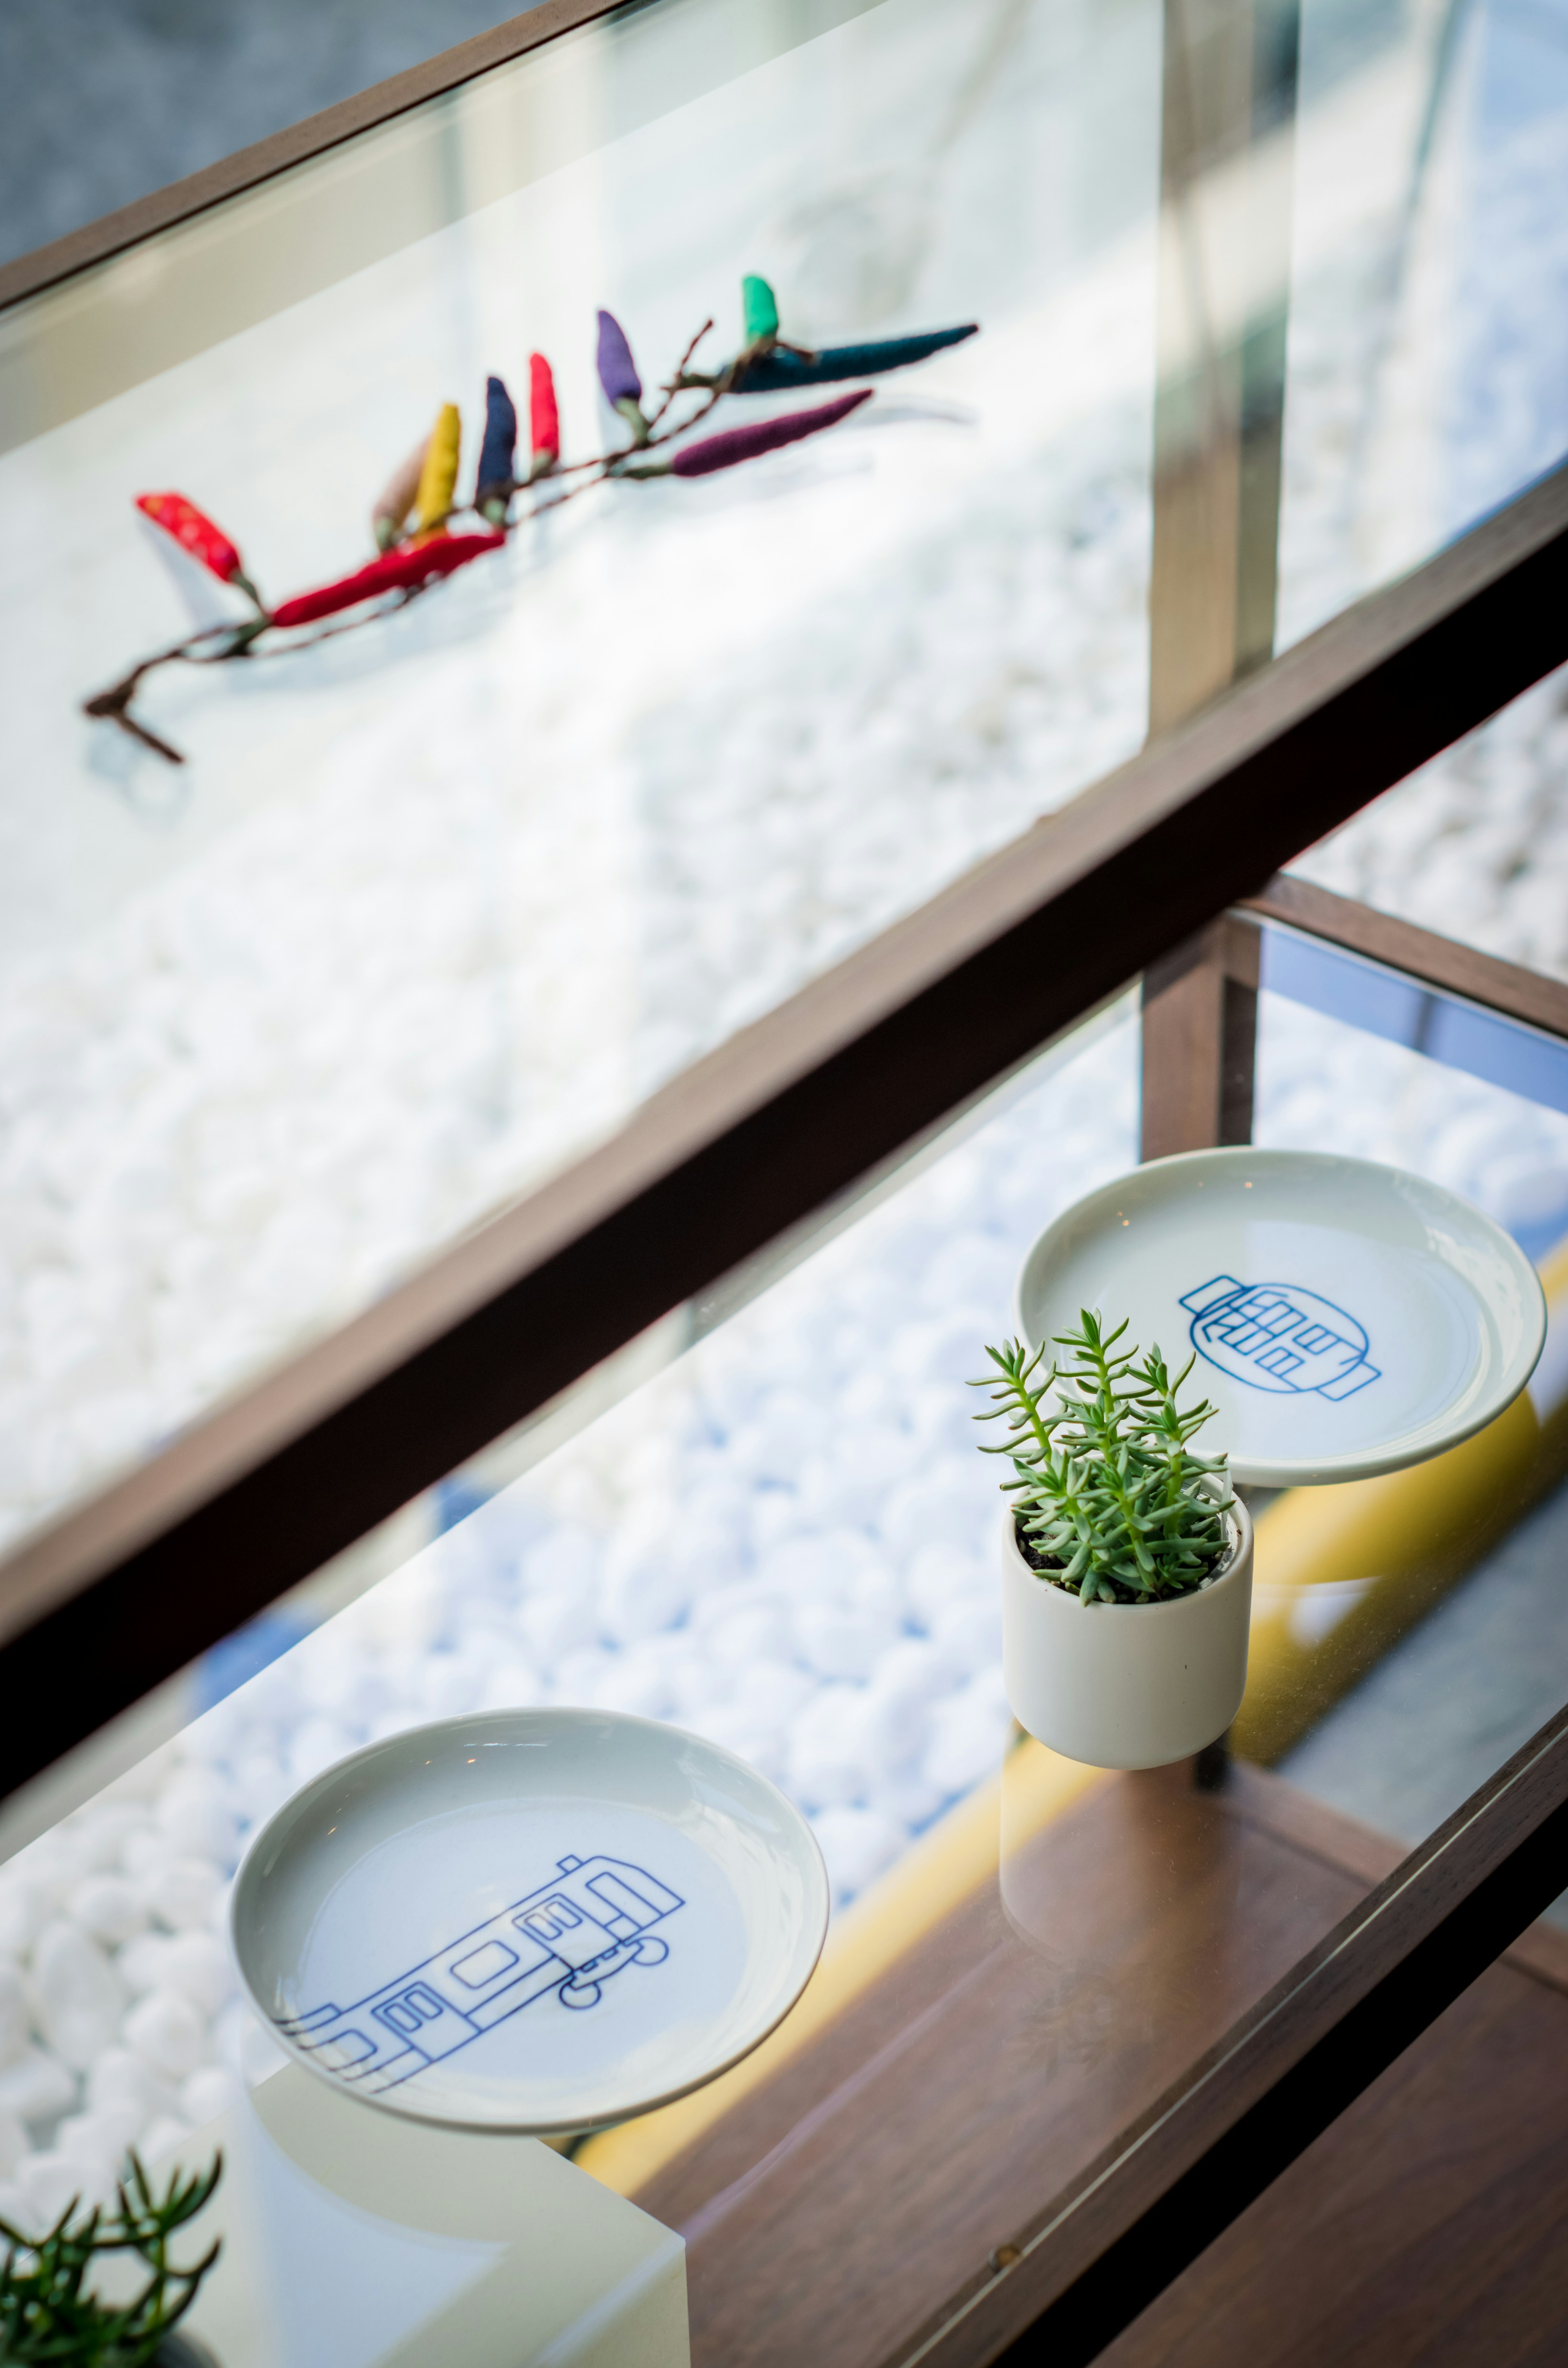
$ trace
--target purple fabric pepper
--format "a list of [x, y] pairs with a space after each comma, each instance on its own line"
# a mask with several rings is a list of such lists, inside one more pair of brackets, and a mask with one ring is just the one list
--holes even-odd
[[597, 372], [606, 396], [612, 407], [625, 402], [640, 404], [642, 388], [625, 334], [612, 314], [602, 309], [598, 311]]
[[868, 400], [874, 391], [867, 387], [811, 410], [777, 416], [720, 433], [672, 453], [670, 463], [671, 472], [683, 476], [699, 476], [777, 450], [833, 426]]

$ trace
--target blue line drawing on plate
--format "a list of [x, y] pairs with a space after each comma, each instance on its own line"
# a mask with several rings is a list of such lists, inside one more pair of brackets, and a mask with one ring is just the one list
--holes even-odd
[[1368, 1361], [1369, 1338], [1364, 1328], [1353, 1316], [1318, 1294], [1294, 1284], [1273, 1282], [1247, 1285], [1221, 1273], [1181, 1297], [1180, 1304], [1194, 1314], [1188, 1338], [1201, 1357], [1233, 1378], [1264, 1392], [1289, 1394], [1315, 1392], [1333, 1401], [1346, 1399], [1380, 1377], [1380, 1370]]
[[671, 1890], [640, 1867], [602, 1856], [561, 1858], [552, 1879], [347, 2009], [329, 2003], [301, 2016], [277, 2018], [280, 2031], [343, 2080], [366, 2093], [380, 2094], [411, 2078], [553, 1990], [566, 2008], [583, 2010], [598, 2004], [604, 1981], [631, 1964], [656, 1966], [668, 1957], [668, 1944], [648, 1929], [686, 1904]]

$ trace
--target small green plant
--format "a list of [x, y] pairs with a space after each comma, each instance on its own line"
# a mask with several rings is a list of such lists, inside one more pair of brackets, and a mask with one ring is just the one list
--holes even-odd
[[[1192, 1592], [1216, 1572], [1229, 1546], [1225, 1515], [1235, 1499], [1214, 1492], [1210, 1476], [1225, 1471], [1226, 1457], [1203, 1458], [1189, 1452], [1188, 1441], [1216, 1410], [1206, 1401], [1180, 1410], [1176, 1396], [1196, 1359], [1173, 1381], [1156, 1345], [1139, 1364], [1136, 1346], [1118, 1351], [1126, 1321], [1106, 1335], [1092, 1312], [1083, 1310], [1079, 1328], [1051, 1343], [1073, 1352], [1066, 1369], [1053, 1360], [1042, 1374], [1045, 1346], [1031, 1355], [1018, 1339], [986, 1350], [998, 1372], [970, 1385], [991, 1390], [996, 1404], [977, 1421], [1007, 1417], [1008, 1439], [983, 1449], [1010, 1457], [1016, 1476], [1003, 1487], [1017, 1498], [1014, 1509], [1020, 1547], [1040, 1577], [1090, 1602], [1142, 1603]], [[1060, 1401], [1054, 1408], [1045, 1402], [1054, 1388]]]
[[[0, 2219], [0, 2240], [6, 2248], [0, 2271], [0, 2362], [51, 2363], [51, 2368], [144, 2368], [191, 2302], [221, 2248], [217, 2240], [195, 2266], [181, 2271], [168, 2261], [169, 2240], [208, 2203], [222, 2175], [221, 2153], [207, 2172], [183, 2180], [175, 2174], [161, 2198], [154, 2194], [138, 2157], [131, 2154], [129, 2180], [119, 2185], [117, 2210], [82, 2212], [76, 2198], [47, 2234], [33, 2240]], [[118, 2252], [137, 2254], [151, 2271], [147, 2283], [132, 2301], [116, 2308], [100, 2299], [85, 2282], [98, 2257]]]

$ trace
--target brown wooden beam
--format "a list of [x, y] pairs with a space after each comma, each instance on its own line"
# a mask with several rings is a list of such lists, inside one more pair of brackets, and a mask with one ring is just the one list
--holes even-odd
[[0, 1571], [0, 1793], [26, 1780], [664, 1315], [849, 1186], [1263, 882], [1287, 860], [1568, 657], [1568, 471], [1562, 471], [1389, 589], [1348, 611], [893, 927], [655, 1095], [612, 1140], [467, 1237], [326, 1340], [199, 1423], [160, 1456], [31, 1540]]
[[1280, 922], [1400, 972], [1438, 990], [1460, 996], [1553, 1035], [1568, 1040], [1568, 985], [1332, 893], [1289, 873], [1279, 873], [1255, 895], [1242, 900], [1242, 909], [1265, 920]]
[[1223, 916], [1145, 970], [1142, 994], [1142, 1159], [1148, 1160], [1184, 1152], [1250, 1142], [1252, 1133], [1260, 931], [1236, 916]]

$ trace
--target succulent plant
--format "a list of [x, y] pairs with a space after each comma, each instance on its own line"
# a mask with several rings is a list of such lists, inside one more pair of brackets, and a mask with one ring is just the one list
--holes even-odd
[[[205, 2206], [222, 2174], [221, 2154], [203, 2175], [173, 2176], [162, 2196], [155, 2194], [135, 2153], [131, 2154], [128, 2180], [119, 2186], [117, 2210], [84, 2210], [74, 2201], [47, 2233], [32, 2238], [0, 2219], [0, 2359], [8, 2363], [56, 2362], [56, 2368], [145, 2368], [182, 2317], [220, 2249], [218, 2241], [190, 2269], [179, 2270], [168, 2260], [169, 2238]], [[129, 2302], [116, 2306], [100, 2299], [85, 2282], [96, 2259], [116, 2252], [138, 2255], [151, 2273], [142, 2290]]]
[[1206, 1401], [1180, 1409], [1176, 1397], [1196, 1359], [1173, 1380], [1156, 1345], [1139, 1363], [1137, 1346], [1118, 1349], [1127, 1322], [1106, 1334], [1092, 1311], [1083, 1310], [1079, 1327], [1048, 1344], [1072, 1351], [1069, 1364], [1045, 1363], [1046, 1346], [1031, 1354], [1020, 1339], [986, 1349], [997, 1371], [970, 1386], [990, 1389], [996, 1402], [978, 1421], [1007, 1418], [1008, 1438], [982, 1450], [1009, 1457], [1015, 1476], [1002, 1486], [1013, 1497], [1019, 1546], [1041, 1579], [1079, 1596], [1082, 1602], [1145, 1603], [1193, 1592], [1219, 1573], [1229, 1546], [1226, 1514], [1235, 1500], [1213, 1481], [1226, 1467], [1226, 1457], [1192, 1454], [1187, 1442], [1216, 1410]]

